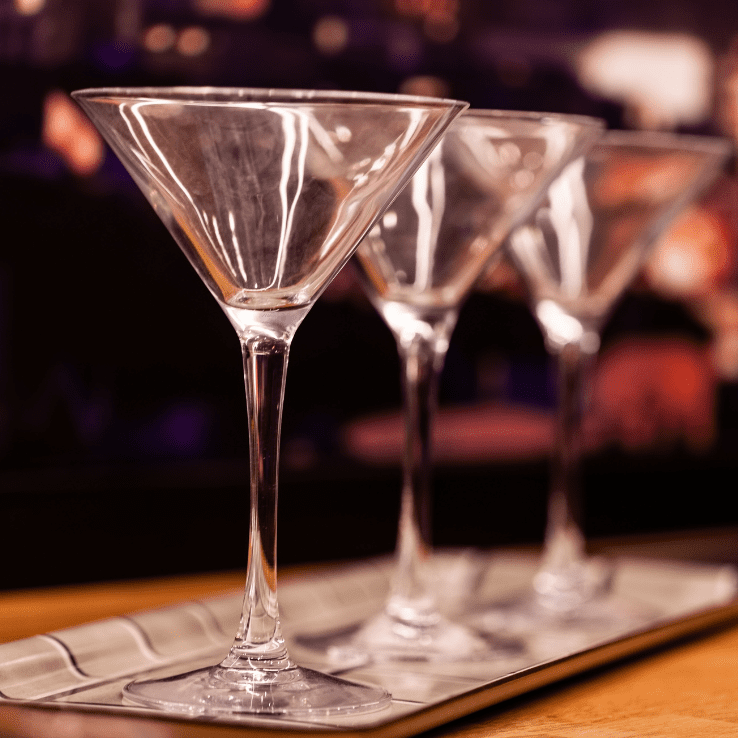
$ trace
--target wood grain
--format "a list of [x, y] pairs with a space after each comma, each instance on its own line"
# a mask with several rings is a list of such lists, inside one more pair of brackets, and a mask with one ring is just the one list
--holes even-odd
[[639, 657], [623, 665], [613, 666], [594, 675], [586, 675], [562, 686], [547, 689], [499, 707], [478, 714], [433, 733], [450, 738], [642, 738], [695, 738], [699, 736], [717, 738], [738, 737], [738, 626], [728, 630], [653, 654]]

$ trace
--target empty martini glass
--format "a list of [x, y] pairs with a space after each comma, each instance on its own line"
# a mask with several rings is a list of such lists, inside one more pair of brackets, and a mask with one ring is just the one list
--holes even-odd
[[721, 139], [640, 132], [609, 131], [581, 157], [570, 163], [548, 189], [547, 197], [528, 222], [515, 230], [508, 239], [509, 253], [528, 285], [533, 311], [542, 329], [548, 351], [558, 360], [559, 395], [546, 533], [541, 567], [534, 578], [532, 600], [524, 607], [562, 619], [626, 621], [626, 613], [606, 598], [614, 572], [609, 564], [586, 556], [581, 514], [580, 467], [582, 448], [582, 421], [588, 372], [600, 347], [600, 332], [616, 301], [635, 277], [648, 250], [674, 218], [715, 178], [730, 154], [730, 145]]
[[248, 562], [243, 612], [233, 646], [221, 664], [174, 677], [133, 682], [123, 690], [127, 698], [137, 703], [193, 714], [250, 713], [306, 718], [378, 709], [389, 704], [389, 695], [381, 688], [360, 685], [297, 666], [288, 655], [280, 627], [276, 581], [276, 510], [280, 426], [288, 353], [293, 334], [323, 289], [348, 259], [367, 230], [431, 150], [446, 127], [467, 105], [456, 101], [376, 94], [275, 90], [196, 88], [83, 90], [74, 94], [136, 181], [235, 328], [242, 347], [248, 412], [251, 473], [250, 506], [233, 512], [231, 534], [242, 535], [249, 528]]
[[367, 293], [395, 337], [402, 366], [405, 430], [401, 503], [394, 575], [384, 609], [347, 636], [321, 637], [335, 663], [388, 659], [439, 660], [491, 657], [496, 648], [470, 629], [443, 616], [439, 610], [430, 559], [431, 455], [431, 427], [437, 403], [438, 380], [461, 305], [481, 273], [498, 252], [511, 227], [527, 215], [563, 166], [593, 141], [601, 132], [601, 121], [584, 117], [497, 111], [468, 111], [453, 122], [439, 145], [360, 245], [357, 254]]

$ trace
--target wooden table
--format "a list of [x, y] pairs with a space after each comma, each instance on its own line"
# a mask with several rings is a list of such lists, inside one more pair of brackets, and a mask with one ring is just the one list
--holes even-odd
[[[427, 734], [439, 738], [653, 738], [738, 737], [738, 624], [714, 632], [617, 664], [478, 713]], [[0, 640], [6, 641], [142, 608], [155, 607], [206, 594], [212, 595], [243, 587], [243, 573], [226, 573], [4, 593], [0, 595]], [[239, 735], [239, 729], [170, 721], [77, 714], [3, 705], [0, 709], [0, 735], [69, 738], [104, 736], [112, 738], [178, 738], [184, 736], [199, 738], [228, 738]]]

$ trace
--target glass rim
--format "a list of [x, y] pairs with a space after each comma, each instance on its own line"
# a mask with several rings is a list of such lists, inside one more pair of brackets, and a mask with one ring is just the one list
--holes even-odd
[[319, 89], [216, 86], [176, 86], [105, 87], [94, 87], [77, 89], [70, 93], [75, 100], [91, 100], [113, 98], [146, 101], [174, 102], [185, 104], [231, 103], [291, 104], [312, 102], [317, 103], [402, 104], [438, 108], [468, 108], [469, 104], [463, 100], [396, 93]]
[[573, 114], [541, 111], [474, 108], [470, 107], [463, 112], [452, 125], [474, 117], [488, 119], [514, 119], [535, 122], [544, 122], [548, 120], [555, 122], [565, 122], [605, 130], [605, 121], [599, 117], [580, 114]]
[[607, 129], [594, 146], [609, 145], [639, 147], [654, 147], [711, 152], [717, 155], [729, 155], [734, 152], [734, 145], [728, 137], [685, 133], [677, 133], [669, 131], [659, 131], [624, 129]]

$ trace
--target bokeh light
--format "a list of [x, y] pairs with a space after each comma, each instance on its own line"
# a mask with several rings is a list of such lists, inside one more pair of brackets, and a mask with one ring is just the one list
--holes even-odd
[[236, 20], [247, 21], [256, 19], [264, 15], [271, 5], [271, 0], [195, 0], [194, 5], [201, 12], [208, 15], [214, 15], [226, 17]]
[[160, 23], [150, 27], [144, 32], [142, 42], [145, 49], [153, 53], [162, 53], [171, 50], [176, 42], [177, 36], [175, 29], [170, 24]]
[[198, 56], [206, 52], [210, 45], [210, 34], [204, 28], [197, 26], [194, 26], [183, 29], [180, 33], [177, 42], [177, 50], [184, 56], [193, 57]]
[[22, 15], [29, 16], [35, 15], [42, 11], [46, 4], [46, 0], [14, 0], [14, 7], [17, 12]]
[[313, 29], [312, 39], [315, 46], [320, 52], [326, 55], [336, 55], [342, 52], [347, 46], [349, 39], [349, 29], [347, 23], [341, 18], [337, 16], [324, 16], [318, 20]]
[[419, 75], [410, 77], [403, 81], [399, 88], [399, 92], [405, 94], [432, 97], [445, 98], [449, 96], [450, 92], [449, 84], [443, 79], [437, 76], [425, 75]]
[[587, 45], [577, 60], [578, 75], [583, 87], [594, 94], [623, 104], [632, 125], [645, 129], [670, 129], [682, 125], [696, 125], [704, 121], [711, 113], [715, 60], [709, 46], [699, 38], [685, 34], [664, 34], [624, 31], [613, 31], [597, 37]]
[[54, 90], [46, 95], [43, 108], [42, 137], [44, 145], [60, 155], [70, 170], [77, 175], [86, 176], [94, 174], [102, 164], [104, 157], [104, 147], [101, 137], [88, 119], [66, 93]]

